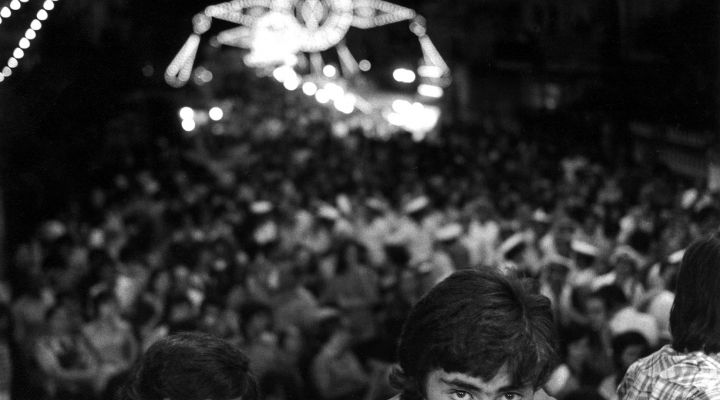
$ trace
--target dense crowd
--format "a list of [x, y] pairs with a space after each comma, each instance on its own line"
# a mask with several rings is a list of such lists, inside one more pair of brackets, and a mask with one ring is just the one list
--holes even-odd
[[239, 102], [226, 126], [234, 135], [199, 132], [184, 138], [180, 156], [163, 158], [150, 168], [120, 170], [68, 210], [38, 227], [35, 237], [14, 251], [12, 273], [0, 292], [0, 398], [108, 399], [139, 354], [157, 339], [176, 332], [198, 330], [217, 335], [244, 349], [260, 382], [265, 399], [377, 400], [391, 398], [395, 392], [386, 378], [395, 361], [396, 341], [410, 307], [435, 284], [459, 268], [494, 268], [521, 276], [552, 301], [563, 355], [546, 389], [555, 398], [615, 398], [614, 391], [629, 364], [670, 340], [668, 317], [673, 298], [673, 279], [685, 246], [718, 225], [719, 214], [714, 196], [656, 165], [615, 164], [588, 151], [567, 148], [526, 134], [530, 128], [515, 118], [489, 116], [479, 126], [444, 125], [438, 134], [418, 143], [408, 133], [379, 138], [361, 126], [339, 129], [336, 114], [303, 100], [302, 94], [259, 91]]

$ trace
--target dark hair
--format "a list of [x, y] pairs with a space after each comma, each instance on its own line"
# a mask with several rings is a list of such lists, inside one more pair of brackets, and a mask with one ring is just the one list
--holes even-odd
[[249, 368], [249, 360], [243, 352], [226, 341], [206, 334], [188, 332], [167, 337], [153, 344], [138, 361], [131, 371], [120, 393], [119, 400], [152, 400], [166, 398], [176, 400], [194, 399], [227, 400], [241, 398], [245, 400], [255, 400], [259, 398], [258, 384]]
[[240, 318], [240, 326], [243, 336], [247, 338], [248, 333], [247, 330], [249, 321], [256, 316], [262, 314], [268, 315], [272, 321], [274, 316], [273, 309], [268, 305], [264, 303], [253, 301], [243, 303], [240, 307], [238, 314]]
[[513, 383], [520, 386], [531, 385], [535, 390], [547, 381], [556, 361], [557, 340], [549, 301], [546, 297], [526, 291], [518, 279], [505, 276], [491, 269], [458, 271], [437, 285], [415, 305], [404, 325], [398, 350], [399, 367], [394, 370], [391, 379], [394, 386], [402, 391], [401, 400], [416, 400], [424, 397], [424, 381], [429, 373], [437, 369], [468, 374], [488, 381], [495, 377], [502, 367], [506, 366]]
[[615, 284], [609, 284], [599, 288], [591, 294], [588, 298], [599, 298], [603, 303], [607, 312], [611, 313], [629, 304], [627, 297], [620, 287]]
[[618, 380], [622, 379], [626, 372], [622, 367], [621, 359], [623, 351], [629, 347], [637, 345], [643, 346], [643, 351], [640, 356], [642, 358], [649, 355], [650, 345], [644, 335], [637, 331], [628, 331], [613, 337], [611, 341], [611, 345], [613, 350], [613, 360], [617, 373]]
[[720, 352], [720, 297], [717, 292], [720, 287], [720, 231], [697, 241], [686, 250], [677, 276], [676, 295], [670, 315], [670, 326], [673, 339], [672, 346], [676, 351], [685, 352], [702, 351], [709, 354]]

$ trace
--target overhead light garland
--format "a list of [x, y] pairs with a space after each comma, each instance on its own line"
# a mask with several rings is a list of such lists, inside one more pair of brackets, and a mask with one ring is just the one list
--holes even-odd
[[[199, 42], [199, 36], [210, 28], [212, 18], [233, 22], [242, 26], [222, 31], [211, 42], [245, 48], [251, 50], [245, 62], [250, 65], [257, 66], [276, 63], [280, 60], [296, 60], [299, 53], [316, 54], [337, 45], [343, 68], [349, 74], [356, 74], [360, 69], [350, 53], [341, 43], [350, 27], [366, 29], [406, 20], [412, 21], [410, 28], [418, 37], [425, 60], [425, 65], [438, 67], [442, 75], [449, 74], [449, 68], [430, 41], [425, 32], [425, 21], [414, 10], [381, 0], [236, 0], [207, 7], [193, 18], [194, 33], [166, 70], [166, 81], [173, 87], [181, 87], [188, 82]], [[282, 46], [268, 45], [269, 42], [285, 44]]]
[[[48, 12], [54, 9], [56, 0], [45, 0], [43, 4], [43, 8], [36, 13], [36, 18], [32, 20], [29, 29], [27, 29], [24, 35], [19, 41], [17, 46], [13, 51], [12, 55], [8, 60], [5, 66], [0, 73], [0, 82], [11, 76], [14, 69], [18, 67], [20, 59], [24, 57], [26, 51], [30, 46], [32, 41], [37, 37], [37, 33], [42, 27], [42, 21], [45, 21], [49, 16]], [[0, 9], [0, 24], [12, 16], [13, 11], [18, 11], [29, 0], [12, 0], [9, 5]]]

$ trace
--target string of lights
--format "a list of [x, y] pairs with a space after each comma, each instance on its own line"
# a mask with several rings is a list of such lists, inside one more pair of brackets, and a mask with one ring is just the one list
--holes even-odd
[[[11, 56], [8, 60], [0, 75], [0, 83], [13, 74], [13, 69], [17, 68], [19, 64], [19, 60], [23, 58], [26, 50], [30, 47], [32, 41], [37, 37], [37, 33], [42, 27], [42, 21], [45, 21], [49, 16], [48, 12], [54, 9], [56, 0], [45, 0], [42, 9], [37, 12], [36, 17], [30, 24], [24, 35], [19, 41]], [[0, 24], [6, 19], [10, 18], [13, 12], [18, 10], [29, 0], [12, 0], [9, 5], [0, 9]]]

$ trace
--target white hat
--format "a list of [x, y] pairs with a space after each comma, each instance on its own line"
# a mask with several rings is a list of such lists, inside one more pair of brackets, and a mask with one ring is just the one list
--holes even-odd
[[681, 262], [684, 255], [686, 249], [682, 249], [675, 252], [670, 255], [667, 260], [671, 264], [677, 264]]
[[381, 200], [377, 198], [373, 197], [366, 200], [366, 206], [371, 209], [379, 212], [383, 212], [386, 211], [387, 207], [385, 203]]
[[507, 253], [515, 249], [519, 246], [525, 243], [525, 239], [522, 233], [515, 233], [508, 238], [499, 246], [498, 250], [502, 257], [505, 257]]
[[610, 262], [616, 264], [619, 258], [624, 257], [631, 259], [635, 263], [638, 268], [643, 265], [644, 259], [642, 255], [630, 246], [626, 245], [622, 245], [615, 249], [615, 250], [610, 258]]
[[538, 222], [548, 223], [551, 222], [551, 219], [549, 214], [548, 214], [540, 208], [536, 209], [538, 210], [535, 210], [532, 216], [532, 220]]
[[340, 211], [345, 214], [351, 214], [352, 212], [352, 206], [350, 201], [348, 197], [344, 194], [341, 194], [337, 196], [336, 203], [339, 210]]
[[551, 255], [545, 259], [543, 265], [546, 267], [550, 265], [560, 265], [565, 267], [569, 270], [573, 270], [573, 261], [567, 257], [559, 255]]
[[252, 203], [250, 208], [252, 213], [255, 214], [263, 214], [267, 213], [271, 211], [273, 207], [272, 203], [268, 201], [257, 201], [253, 203]]
[[597, 257], [599, 254], [599, 249], [595, 246], [589, 243], [577, 240], [573, 240], [571, 244], [571, 248], [574, 252], [592, 257]]
[[462, 235], [463, 229], [461, 225], [457, 223], [451, 223], [437, 230], [435, 234], [436, 240], [441, 241], [448, 241], [456, 239]]
[[419, 196], [407, 203], [403, 210], [407, 214], [412, 214], [420, 211], [425, 208], [429, 205], [429, 199], [425, 196]]
[[339, 211], [335, 208], [329, 205], [325, 204], [324, 204], [319, 207], [318, 212], [318, 216], [325, 219], [330, 220], [336, 220], [340, 218], [340, 214]]

